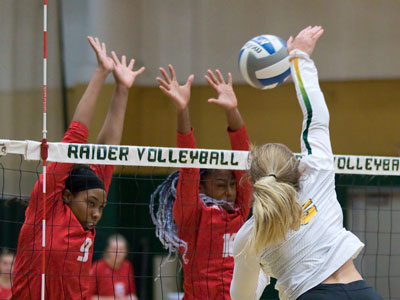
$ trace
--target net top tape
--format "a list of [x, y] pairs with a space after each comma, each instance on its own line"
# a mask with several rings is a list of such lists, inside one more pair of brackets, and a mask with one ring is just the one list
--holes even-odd
[[[201, 149], [154, 147], [113, 145], [83, 144], [52, 143], [48, 143], [49, 147], [47, 161], [52, 162], [117, 165], [153, 167], [192, 168], [245, 170], [248, 169], [248, 151], [238, 151], [214, 149]], [[334, 161], [336, 174], [384, 175], [400, 176], [400, 157], [364, 156], [342, 155], [334, 155]], [[40, 160], [40, 151], [41, 143], [36, 141], [0, 140], [0, 155], [13, 154], [22, 154], [26, 160]]]

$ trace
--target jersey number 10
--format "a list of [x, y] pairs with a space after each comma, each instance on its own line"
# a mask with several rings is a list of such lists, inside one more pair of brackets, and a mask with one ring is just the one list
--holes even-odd
[[228, 233], [223, 235], [224, 244], [223, 251], [223, 257], [232, 257], [233, 255], [233, 244], [236, 234], [237, 233], [230, 234]]

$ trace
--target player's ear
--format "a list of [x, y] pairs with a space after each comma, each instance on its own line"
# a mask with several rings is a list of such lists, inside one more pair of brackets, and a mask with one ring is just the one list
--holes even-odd
[[64, 203], [68, 205], [71, 203], [73, 195], [72, 194], [68, 189], [65, 189], [62, 193], [62, 198]]
[[298, 177], [300, 178], [302, 176], [303, 172], [299, 170], [298, 173]]

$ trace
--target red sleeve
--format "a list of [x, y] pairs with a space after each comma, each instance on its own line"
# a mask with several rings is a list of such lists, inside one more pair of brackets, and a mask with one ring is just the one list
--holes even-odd
[[[51, 162], [47, 167], [46, 185], [48, 198], [50, 200], [58, 199], [57, 195], [63, 191], [65, 187], [65, 181], [68, 176], [70, 171], [73, 166], [73, 163], [65, 163]], [[70, 125], [63, 138], [62, 142], [69, 143], [86, 143], [88, 138], [89, 132], [85, 125], [77, 121], [73, 121]], [[30, 207], [31, 205], [31, 201], [34, 202], [38, 199], [41, 199], [43, 180], [43, 175], [41, 175], [39, 180], [36, 183], [33, 191], [31, 196]]]
[[[70, 171], [74, 164], [66, 163], [61, 163], [53, 162], [48, 165], [47, 170], [48, 175], [47, 180], [48, 185], [51, 186], [52, 183], [57, 186], [57, 190], [62, 191], [65, 186], [65, 181], [68, 176]], [[87, 143], [88, 138], [89, 134], [88, 128], [83, 124], [77, 121], [73, 121], [66, 132], [62, 141], [64, 143]]]
[[[240, 208], [242, 215], [245, 221], [249, 215], [250, 209], [250, 205], [252, 193], [251, 187], [247, 179], [245, 178], [242, 180], [245, 171], [241, 170], [235, 170], [234, 173], [237, 183], [237, 191], [236, 206]], [[250, 143], [245, 124], [241, 128], [236, 131], [231, 131], [228, 129], [229, 136], [232, 150], [248, 151]]]
[[134, 279], [134, 270], [132, 264], [129, 262], [128, 261], [129, 265], [129, 294], [132, 294], [137, 295], [136, 287]]
[[108, 193], [109, 187], [111, 182], [114, 169], [114, 165], [91, 165], [91, 167], [99, 178], [103, 181], [105, 187], [106, 193], [107, 195]]
[[[181, 168], [179, 171], [179, 177], [177, 187], [177, 197], [173, 206], [173, 216], [176, 224], [179, 225], [185, 224], [186, 225], [196, 223], [200, 215], [202, 204], [199, 197], [200, 170], [196, 168]], [[180, 148], [196, 148], [196, 144], [192, 129], [190, 133], [186, 134], [181, 134], [177, 131], [177, 146]]]

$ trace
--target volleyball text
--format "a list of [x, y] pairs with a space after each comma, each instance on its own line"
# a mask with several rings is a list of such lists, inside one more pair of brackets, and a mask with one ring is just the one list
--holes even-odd
[[139, 161], [145, 160], [150, 162], [167, 163], [178, 163], [182, 164], [189, 163], [198, 163], [202, 165], [208, 164], [223, 165], [231, 165], [235, 166], [239, 165], [239, 162], [235, 160], [235, 156], [233, 152], [227, 153], [220, 151], [208, 151], [193, 149], [180, 149], [177, 151], [172, 149], [148, 148], [142, 148], [138, 147], [137, 150]]

